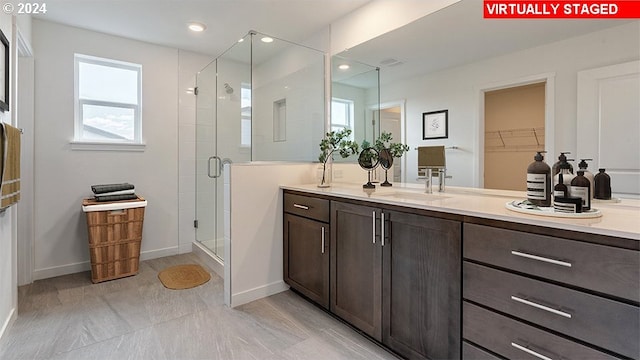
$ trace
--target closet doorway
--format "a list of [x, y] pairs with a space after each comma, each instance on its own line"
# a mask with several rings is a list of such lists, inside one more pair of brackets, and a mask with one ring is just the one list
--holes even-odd
[[[406, 144], [404, 133], [404, 101], [397, 101], [388, 103], [380, 104], [380, 109], [379, 113], [380, 119], [380, 133], [384, 132], [391, 133], [393, 140], [391, 141]], [[393, 183], [406, 182], [405, 176], [406, 156], [399, 158], [395, 158], [392, 168], [388, 172], [388, 180]], [[377, 179], [381, 179], [384, 180], [384, 170], [379, 166], [379, 173]]]
[[[536, 152], [545, 150], [546, 81], [524, 85], [504, 88], [484, 92], [484, 188], [526, 191], [526, 171], [528, 166], [532, 161]], [[549, 163], [549, 155], [544, 160]]]

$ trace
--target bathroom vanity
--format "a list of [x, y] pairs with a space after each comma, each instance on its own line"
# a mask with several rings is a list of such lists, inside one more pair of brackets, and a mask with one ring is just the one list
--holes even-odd
[[640, 318], [640, 202], [595, 204], [604, 215], [594, 219], [563, 219], [516, 213], [505, 209], [506, 202], [525, 198], [524, 193], [448, 187], [445, 193], [424, 194], [423, 189], [409, 185], [364, 192], [361, 185], [335, 184], [329, 189], [320, 189], [314, 185], [284, 186], [284, 280], [293, 289], [405, 358], [439, 359], [560, 358], [572, 359], [639, 358]]

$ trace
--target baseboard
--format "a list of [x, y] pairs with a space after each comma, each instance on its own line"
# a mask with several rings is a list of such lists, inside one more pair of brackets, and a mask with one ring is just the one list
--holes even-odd
[[216, 274], [222, 278], [224, 278], [224, 263], [220, 262], [215, 255], [214, 255], [204, 246], [197, 242], [194, 242], [192, 248], [194, 253], [208, 265]]
[[0, 338], [1, 340], [6, 331], [16, 319], [16, 313], [15, 308], [12, 308], [7, 318], [4, 322], [2, 328], [0, 328]]
[[259, 299], [279, 293], [288, 290], [289, 286], [284, 283], [285, 282], [281, 280], [276, 282], [237, 293], [231, 295], [231, 307], [233, 308]]
[[193, 252], [193, 248], [192, 243], [189, 243], [185, 244], [180, 244], [179, 247], [179, 254], [184, 254]]
[[142, 261], [147, 260], [164, 257], [171, 256], [179, 254], [179, 251], [178, 246], [171, 246], [173, 247], [169, 247], [161, 249], [146, 251], [141, 252], [140, 256], [140, 260]]
[[87, 271], [91, 270], [90, 269], [90, 262], [88, 261], [81, 262], [68, 264], [46, 268], [40, 269], [35, 269], [33, 272], [33, 281], [44, 279], [70, 274]]
[[[91, 270], [90, 261], [85, 261], [83, 262], [74, 263], [40, 269], [35, 269], [33, 272], [33, 281], [44, 279]], [[148, 260], [163, 257], [170, 256], [178, 254], [178, 246], [141, 252], [140, 257], [140, 261]]]

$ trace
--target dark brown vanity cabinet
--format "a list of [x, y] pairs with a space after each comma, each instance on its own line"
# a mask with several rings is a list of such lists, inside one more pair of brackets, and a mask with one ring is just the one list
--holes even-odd
[[611, 359], [620, 357], [636, 359], [640, 358], [640, 313], [637, 303], [639, 294], [640, 258], [638, 251], [619, 247], [582, 242], [565, 238], [528, 233], [473, 224], [465, 224], [463, 279], [464, 288], [463, 331], [466, 347], [478, 351], [476, 345], [507, 358], [520, 358]]
[[284, 219], [284, 281], [293, 288], [315, 302], [328, 309], [329, 305], [329, 238], [330, 234], [329, 217], [329, 200], [313, 198], [290, 194], [285, 194]]
[[331, 206], [331, 311], [404, 357], [415, 359], [454, 359], [460, 357], [460, 304], [461, 222], [441, 219], [372, 207], [332, 201]]

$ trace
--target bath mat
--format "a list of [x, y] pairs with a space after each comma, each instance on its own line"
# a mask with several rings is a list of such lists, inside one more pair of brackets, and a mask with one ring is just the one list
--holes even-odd
[[192, 288], [203, 284], [210, 280], [211, 277], [209, 273], [199, 265], [191, 264], [181, 265], [170, 267], [161, 271], [158, 275], [158, 277], [164, 286], [170, 289], [179, 290]]

